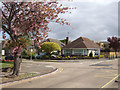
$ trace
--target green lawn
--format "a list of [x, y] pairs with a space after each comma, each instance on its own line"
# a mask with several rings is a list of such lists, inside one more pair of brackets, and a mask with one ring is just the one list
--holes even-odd
[[6, 56], [2, 56], [2, 59], [5, 59]]
[[0, 68], [2, 68], [13, 67], [13, 63], [0, 63]]

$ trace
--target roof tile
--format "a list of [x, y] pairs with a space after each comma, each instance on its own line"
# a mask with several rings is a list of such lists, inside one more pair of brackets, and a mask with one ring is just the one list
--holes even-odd
[[63, 47], [63, 49], [68, 48], [98, 48], [99, 49], [100, 48], [99, 45], [98, 45], [91, 40], [87, 38], [83, 37], [79, 37], [79, 38], [75, 40], [69, 44]]

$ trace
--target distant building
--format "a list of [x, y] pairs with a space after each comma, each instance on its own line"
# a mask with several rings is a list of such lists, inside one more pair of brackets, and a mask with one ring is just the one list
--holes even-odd
[[92, 51], [93, 55], [94, 56], [99, 56], [100, 54], [100, 49], [99, 45], [95, 43], [89, 39], [84, 37], [79, 37], [79, 38], [75, 40], [69, 44], [65, 45], [67, 46], [62, 47], [62, 55], [78, 55], [89, 56], [89, 55]]
[[101, 50], [101, 55], [105, 55], [103, 56], [107, 58], [114, 57], [120, 57], [120, 52], [118, 50], [116, 53], [114, 49], [109, 47], [109, 42], [105, 41], [101, 41], [96, 43], [100, 46]]
[[105, 41], [100, 41], [102, 42], [96, 42], [96, 45], [97, 43], [100, 47], [102, 51], [103, 50], [106, 48], [109, 48], [109, 42]]
[[[2, 40], [1, 43], [1, 51], [5, 51], [4, 52], [4, 55], [8, 55], [10, 53], [9, 48], [5, 45], [7, 44], [9, 40], [8, 39], [6, 40]], [[1, 52], [1, 53], [2, 53], [3, 52]]]

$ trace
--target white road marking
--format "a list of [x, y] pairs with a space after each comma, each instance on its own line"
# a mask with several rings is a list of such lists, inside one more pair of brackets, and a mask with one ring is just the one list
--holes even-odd
[[95, 63], [89, 64], [92, 65], [93, 65], [104, 62], [106, 61], [100, 61]]
[[50, 68], [52, 68], [50, 67], [55, 68], [52, 66], [44, 66]]

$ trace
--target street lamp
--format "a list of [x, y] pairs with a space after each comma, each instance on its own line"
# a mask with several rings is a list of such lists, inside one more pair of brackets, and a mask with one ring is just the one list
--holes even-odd
[[33, 49], [31, 47], [31, 61], [32, 59], [32, 55]]

